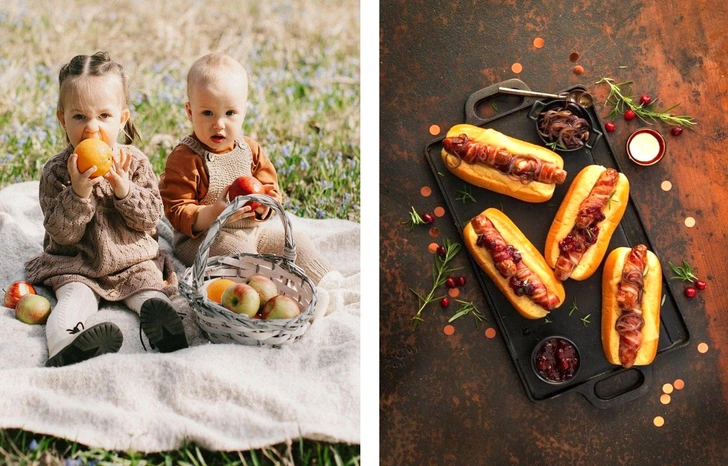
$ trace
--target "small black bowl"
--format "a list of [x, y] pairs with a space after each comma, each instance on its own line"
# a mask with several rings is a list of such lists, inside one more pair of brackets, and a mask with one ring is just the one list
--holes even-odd
[[569, 339], [565, 337], [557, 335], [552, 335], [541, 340], [535, 347], [532, 353], [531, 360], [532, 369], [539, 379], [547, 383], [557, 385], [566, 383], [573, 379], [578, 374], [581, 361], [580, 353], [576, 345]]
[[[594, 147], [602, 136], [602, 133], [596, 129], [592, 118], [588, 111], [583, 107], [575, 103], [559, 99], [547, 101], [536, 101], [533, 105], [528, 116], [535, 121], [535, 127], [538, 134], [544, 145], [558, 152], [571, 152], [586, 148], [590, 150]], [[552, 139], [545, 135], [540, 130], [544, 114], [551, 110], [556, 111], [564, 110], [577, 117], [586, 121], [588, 136], [584, 142], [584, 145], [576, 145], [572, 147], [566, 147], [559, 145], [557, 139]]]

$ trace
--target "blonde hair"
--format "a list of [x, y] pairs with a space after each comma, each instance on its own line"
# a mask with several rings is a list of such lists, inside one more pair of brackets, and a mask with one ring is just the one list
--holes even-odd
[[[69, 63], [65, 64], [61, 69], [59, 73], [59, 94], [57, 110], [61, 114], [64, 110], [63, 102], [65, 96], [69, 90], [69, 86], [75, 82], [78, 78], [86, 76], [103, 76], [112, 73], [118, 76], [122, 86], [124, 100], [125, 104], [129, 100], [128, 81], [122, 66], [112, 60], [107, 52], [100, 51], [92, 55], [78, 55], [72, 58]], [[139, 133], [137, 130], [130, 117], [126, 122], [124, 128], [124, 144], [131, 144], [135, 137], [139, 137]]]
[[191, 66], [187, 76], [187, 94], [189, 100], [190, 89], [197, 85], [210, 82], [216, 82], [223, 74], [235, 76], [237, 72], [241, 81], [241, 91], [245, 93], [247, 99], [248, 87], [248, 73], [244, 66], [238, 61], [229, 55], [218, 52], [214, 52], [205, 55], [197, 59]]

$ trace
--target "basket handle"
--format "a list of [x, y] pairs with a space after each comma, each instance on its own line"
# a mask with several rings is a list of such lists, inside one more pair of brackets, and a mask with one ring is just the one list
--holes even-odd
[[284, 261], [290, 264], [294, 264], [296, 257], [296, 248], [293, 242], [292, 230], [292, 226], [281, 205], [272, 197], [268, 195], [253, 194], [236, 197], [222, 212], [208, 230], [207, 234], [199, 249], [194, 262], [192, 272], [193, 283], [192, 284], [194, 290], [198, 290], [203, 280], [204, 273], [209, 256], [209, 251], [211, 246], [219, 236], [220, 230], [230, 216], [245, 205], [249, 201], [255, 201], [274, 210], [279, 216], [283, 224], [285, 236], [284, 240], [283, 257]]

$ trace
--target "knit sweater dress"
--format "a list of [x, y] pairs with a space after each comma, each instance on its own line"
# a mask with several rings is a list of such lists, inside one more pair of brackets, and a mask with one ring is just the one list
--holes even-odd
[[129, 171], [130, 189], [125, 199], [117, 199], [109, 182], [104, 180], [94, 186], [90, 198], [80, 198], [73, 190], [66, 164], [74, 147], [70, 146], [50, 159], [42, 170], [39, 191], [39, 201], [44, 217], [45, 234], [42, 253], [26, 262], [26, 278], [32, 283], [48, 285], [55, 290], [70, 282], [83, 282], [102, 298], [111, 301], [122, 300], [142, 290], [159, 290], [171, 295], [176, 293], [178, 282], [171, 260], [159, 251], [159, 246], [155, 237], [157, 225], [163, 213], [163, 205], [159, 194], [157, 178], [146, 156], [138, 149], [129, 145], [116, 145], [113, 150], [117, 155], [120, 147], [133, 158]]

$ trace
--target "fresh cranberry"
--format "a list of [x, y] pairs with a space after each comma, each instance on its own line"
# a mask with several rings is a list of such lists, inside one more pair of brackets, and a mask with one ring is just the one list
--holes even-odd
[[705, 290], [707, 286], [707, 283], [703, 280], [697, 280], [695, 283], [695, 287], [699, 290]]
[[422, 215], [422, 219], [425, 223], [429, 224], [433, 223], [435, 219], [431, 213], [426, 213]]
[[616, 127], [615, 123], [611, 122], [607, 122], [606, 124], [605, 122], [605, 128], [607, 132], [611, 132], [615, 131]]
[[684, 293], [687, 298], [693, 298], [697, 295], [697, 291], [695, 287], [690, 286], [685, 289]]
[[441, 299], [441, 303], [440, 301], [442, 307], [445, 308], [449, 306], [450, 302], [449, 298], [445, 297]]
[[446, 254], [446, 248], [442, 245], [441, 245], [437, 247], [437, 252], [439, 255], [444, 257]]
[[448, 277], [445, 282], [446, 287], [449, 288], [456, 288], [457, 285], [456, 282], [455, 278], [451, 277]]
[[458, 286], [464, 286], [466, 283], [466, 277], [464, 276], [460, 276], [457, 278], [457, 282]]
[[639, 100], [640, 104], [644, 105], [648, 105], [650, 104], [652, 100], [651, 96], [647, 94], [643, 94], [640, 98]]
[[634, 120], [636, 118], [636, 114], [633, 110], [629, 109], [624, 113], [624, 119], [628, 121]]
[[683, 128], [678, 126], [679, 127], [673, 127], [671, 130], [671, 134], [674, 136], [678, 136], [682, 134], [683, 132]]

